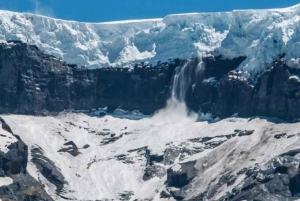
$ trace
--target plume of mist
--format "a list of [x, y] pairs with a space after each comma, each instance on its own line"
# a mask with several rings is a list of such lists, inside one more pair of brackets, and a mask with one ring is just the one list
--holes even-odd
[[31, 11], [29, 12], [36, 14], [50, 17], [54, 17], [54, 13], [53, 9], [49, 4], [47, 5], [38, 0], [31, 0], [32, 4], [34, 5], [34, 9]]
[[197, 121], [198, 115], [197, 113], [191, 111], [190, 112], [186, 106], [185, 102], [181, 101], [177, 101], [179, 100], [172, 97], [167, 101], [167, 103], [166, 107], [160, 110], [155, 114], [153, 115], [152, 120], [156, 122], [167, 123], [174, 123], [178, 122], [183, 123], [193, 122]]

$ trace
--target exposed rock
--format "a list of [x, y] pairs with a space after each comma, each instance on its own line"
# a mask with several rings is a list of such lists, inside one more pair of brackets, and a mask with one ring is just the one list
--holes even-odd
[[6, 187], [5, 185], [0, 187], [0, 199], [3, 201], [19, 200], [30, 201], [52, 201], [52, 200], [49, 195], [47, 195], [45, 191], [43, 186], [38, 182], [33, 179], [29, 174], [24, 174], [22, 173], [14, 177], [14, 182]]
[[181, 149], [177, 147], [173, 146], [168, 147], [166, 150], [165, 150], [163, 162], [165, 165], [169, 165], [174, 164], [176, 158], [180, 155], [181, 151]]
[[38, 147], [31, 149], [31, 154], [32, 158], [31, 160], [44, 177], [50, 182], [56, 186], [56, 191], [59, 195], [63, 190], [64, 186], [66, 183], [62, 174], [59, 170], [51, 160], [44, 156], [43, 151]]
[[88, 144], [85, 145], [81, 148], [86, 149], [90, 147], [90, 145]]
[[[169, 97], [170, 87], [175, 68], [180, 65], [184, 65], [185, 61], [177, 59], [171, 61], [167, 63], [160, 63], [154, 67], [150, 67], [144, 63], [137, 64], [133, 70], [125, 68], [106, 68], [91, 70], [67, 64], [52, 56], [44, 54], [35, 47], [20, 42], [13, 45], [0, 44], [0, 86], [2, 86], [0, 93], [0, 112], [7, 113], [34, 114], [49, 114], [67, 109], [84, 110], [88, 110], [92, 108], [108, 107], [108, 112], [111, 112], [118, 108], [129, 110], [138, 110], [145, 114], [151, 113], [165, 106], [166, 101]], [[231, 60], [225, 60], [220, 57], [210, 57], [204, 59], [206, 63], [206, 69], [204, 77], [212, 77], [220, 78], [229, 71], [235, 69], [245, 58], [243, 57]], [[195, 65], [200, 61], [195, 59]]]
[[114, 136], [115, 135], [108, 137], [104, 139], [103, 140], [101, 143], [101, 145], [106, 145], [114, 142], [122, 138], [123, 136], [124, 135]]
[[9, 151], [7, 153], [3, 154], [0, 155], [0, 166], [2, 170], [3, 170], [5, 175], [18, 174], [22, 173], [26, 173], [27, 162], [28, 158], [27, 147], [23, 142], [18, 140], [17, 142], [13, 143], [8, 146]]
[[295, 136], [296, 135], [291, 134], [293, 135], [288, 135], [287, 138], [291, 138]]
[[8, 152], [6, 153], [0, 152], [0, 175], [2, 178], [6, 177], [11, 179], [12, 183], [8, 185], [4, 185], [0, 186], [0, 199], [4, 201], [5, 200], [26, 200], [33, 201], [37, 200], [46, 201], [52, 201], [51, 197], [46, 193], [43, 186], [32, 177], [26, 171], [28, 159], [28, 148], [26, 144], [21, 140], [19, 136], [15, 135], [9, 125], [0, 117], [1, 124], [3, 129], [9, 132], [19, 140], [13, 143], [8, 146]]
[[123, 154], [121, 155], [119, 155], [115, 156], [115, 159], [122, 162], [122, 163], [129, 164], [133, 164], [134, 162], [134, 160], [130, 157], [126, 156], [128, 155]]
[[[85, 110], [108, 107], [108, 112], [112, 112], [118, 108], [129, 110], [138, 110], [145, 114], [150, 114], [165, 106], [166, 101], [169, 97], [174, 69], [185, 64], [185, 60], [176, 59], [166, 63], [158, 63], [156, 67], [151, 67], [144, 63], [137, 64], [132, 70], [127, 68], [106, 68], [91, 70], [68, 64], [52, 56], [44, 54], [35, 47], [21, 43], [10, 45], [2, 43], [0, 47], [0, 95], [0, 113], [39, 114], [46, 115], [66, 109]], [[243, 73], [235, 70], [246, 57], [241, 57], [228, 60], [224, 59], [220, 56], [201, 58], [205, 65], [200, 74], [187, 75], [191, 81], [187, 89], [185, 100], [189, 108], [197, 112], [209, 113], [222, 118], [237, 114], [242, 117], [259, 116], [277, 117], [286, 120], [297, 120], [300, 116], [300, 110], [297, 109], [300, 103], [299, 89], [300, 83], [294, 75], [300, 75], [299, 70], [289, 68], [284, 61], [284, 55], [280, 55], [270, 68], [257, 77], [251, 78], [244, 76]], [[195, 70], [200, 60], [196, 58], [191, 62], [191, 68]]]
[[[12, 134], [13, 134], [13, 133], [11, 129], [8, 124], [5, 123], [7, 122], [3, 121], [5, 120], [0, 117], [0, 121], [2, 126], [2, 129]], [[17, 135], [16, 137], [19, 139], [19, 138]]]
[[160, 197], [161, 198], [170, 198], [171, 196], [169, 193], [163, 190], [162, 192], [161, 190]]
[[125, 201], [131, 200], [130, 199], [132, 196], [133, 195], [135, 194], [131, 191], [126, 191], [124, 192], [119, 194], [120, 198], [120, 200]]
[[155, 162], [159, 163], [163, 161], [164, 157], [164, 155], [151, 155], [150, 153], [149, 157], [150, 155], [150, 163], [152, 166], [154, 162]]
[[171, 168], [170, 167], [167, 171], [167, 183], [169, 186], [176, 187], [182, 187], [186, 185], [195, 177], [196, 173], [196, 169], [194, 168], [195, 162], [196, 161], [192, 161], [184, 163], [178, 164], [177, 164]]
[[67, 109], [84, 110], [88, 110], [92, 108], [108, 107], [108, 112], [111, 112], [120, 107], [129, 110], [138, 110], [146, 114], [152, 113], [158, 109], [164, 107], [166, 101], [168, 97], [169, 90], [168, 86], [171, 82], [173, 71], [180, 62], [179, 60], [172, 64], [165, 63], [153, 68], [148, 68], [146, 64], [136, 65], [133, 71], [128, 68], [106, 68], [91, 70], [75, 66], [71, 66], [52, 56], [44, 54], [35, 47], [20, 42], [9, 46], [3, 43], [0, 46], [0, 95], [0, 113], [39, 114], [57, 112]]
[[241, 136], [239, 137], [243, 136], [247, 136], [253, 134], [254, 130], [243, 130], [245, 131], [240, 131], [238, 132], [238, 136]]
[[145, 174], [143, 176], [143, 180], [146, 181], [154, 177], [156, 177], [163, 178], [165, 175], [167, 171], [165, 170], [167, 169], [162, 166], [158, 165], [150, 165], [152, 166], [147, 166], [145, 170]]
[[205, 145], [205, 149], [213, 149], [219, 146], [225, 142], [227, 141], [227, 139], [225, 140], [211, 141], [206, 142], [204, 143]]
[[76, 145], [73, 141], [68, 141], [70, 142], [64, 143], [64, 147], [57, 151], [60, 152], [66, 152], [70, 154], [75, 157], [75, 155], [76, 157], [79, 153], [78, 149]]
[[274, 135], [274, 138], [279, 139], [287, 135], [285, 134], [287, 133], [280, 133], [282, 134], [278, 134]]
[[170, 193], [172, 197], [176, 200], [184, 200], [185, 199], [182, 195], [181, 190], [170, 190]]
[[255, 80], [249, 78], [245, 78], [240, 71], [231, 71], [220, 77], [220, 79], [215, 78], [213, 82], [201, 82], [201, 78], [194, 78], [195, 87], [187, 93], [186, 102], [189, 107], [196, 111], [208, 112], [222, 118], [237, 114], [242, 117], [257, 116], [262, 116], [275, 117], [286, 120], [297, 120], [300, 114], [300, 110], [297, 110], [299, 102], [299, 90], [300, 82], [293, 75], [299, 75], [299, 70], [290, 68], [286, 65], [283, 59], [285, 55], [280, 55], [273, 65], [261, 75], [256, 77]]
[[127, 151], [129, 152], [142, 152], [146, 150], [147, 150], [147, 146], [143, 147], [137, 148], [135, 149], [131, 149]]
[[219, 181], [220, 184], [227, 184], [225, 185], [229, 186], [233, 185], [236, 179], [236, 178], [235, 176], [230, 174], [225, 174], [227, 175], [222, 176]]
[[299, 181], [299, 165], [295, 165], [294, 163], [299, 163], [298, 159], [289, 157], [291, 156], [280, 156], [273, 161], [273, 165], [270, 166], [270, 169], [262, 170], [258, 167], [250, 168], [244, 172], [247, 177], [245, 178], [244, 183], [242, 187], [238, 189], [236, 188], [226, 196], [218, 200], [231, 200], [235, 201], [242, 200], [295, 200], [300, 195], [299, 186], [300, 185]]

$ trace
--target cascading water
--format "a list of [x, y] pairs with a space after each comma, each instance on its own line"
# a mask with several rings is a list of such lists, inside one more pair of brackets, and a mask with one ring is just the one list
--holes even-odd
[[188, 89], [190, 86], [192, 79], [192, 77], [200, 73], [204, 67], [204, 64], [200, 56], [195, 60], [189, 60], [181, 67], [177, 67], [176, 69], [176, 73], [174, 76], [173, 82], [171, 95], [171, 99], [175, 99], [179, 102], [183, 102], [185, 101], [186, 93]]
[[177, 67], [173, 80], [173, 82], [170, 99], [167, 102], [167, 106], [163, 109], [158, 112], [153, 118], [163, 122], [167, 122], [184, 121], [188, 120], [189, 121], [196, 121], [198, 117], [196, 113], [189, 111], [186, 106], [185, 100], [187, 92], [192, 83], [194, 77], [199, 77], [203, 71], [204, 67], [204, 62], [202, 61], [202, 57], [199, 56], [198, 58], [189, 60], [182, 66]]

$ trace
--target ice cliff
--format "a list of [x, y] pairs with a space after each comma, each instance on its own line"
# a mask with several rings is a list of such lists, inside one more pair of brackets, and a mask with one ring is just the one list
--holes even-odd
[[165, 61], [176, 58], [187, 59], [207, 54], [220, 55], [226, 58], [232, 58], [240, 56], [247, 56], [246, 60], [240, 65], [240, 69], [254, 73], [258, 73], [265, 68], [265, 64], [272, 62], [279, 54], [286, 54], [288, 66], [299, 68], [299, 49], [300, 4], [292, 7], [281, 9], [255, 10], [241, 10], [219, 13], [196, 13], [169, 15], [161, 19], [152, 19], [97, 23], [86, 23], [56, 19], [27, 13], [18, 13], [6, 11], [0, 11], [0, 41], [19, 40], [37, 46], [46, 53], [58, 57], [67, 62], [90, 68], [98, 68], [110, 66], [121, 67], [131, 66], [139, 61], [145, 61], [155, 65], [159, 61]]

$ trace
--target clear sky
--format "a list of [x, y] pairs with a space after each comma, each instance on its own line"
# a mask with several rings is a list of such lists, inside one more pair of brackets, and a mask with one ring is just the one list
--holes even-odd
[[89, 22], [99, 22], [120, 20], [133, 19], [160, 18], [170, 14], [193, 12], [208, 12], [229, 11], [239, 9], [251, 9], [274, 8], [288, 7], [300, 3], [300, 0], [0, 0], [0, 9], [21, 12], [30, 12], [62, 19]]

